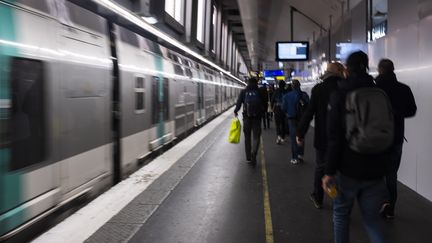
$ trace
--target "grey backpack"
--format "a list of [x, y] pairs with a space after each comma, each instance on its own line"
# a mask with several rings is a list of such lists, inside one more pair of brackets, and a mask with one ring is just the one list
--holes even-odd
[[346, 112], [345, 116], [346, 126], [346, 131], [345, 136], [348, 142], [350, 149], [359, 153], [366, 154], [374, 154], [382, 152], [388, 148], [393, 143], [394, 131], [394, 118], [390, 101], [385, 92], [378, 88], [361, 88], [348, 93], [346, 97], [345, 106]]

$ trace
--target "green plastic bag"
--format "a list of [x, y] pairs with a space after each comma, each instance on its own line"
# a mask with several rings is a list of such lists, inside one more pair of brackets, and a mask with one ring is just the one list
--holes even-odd
[[230, 129], [229, 134], [229, 141], [230, 143], [234, 143], [236, 144], [240, 142], [241, 130], [241, 124], [238, 118], [233, 118], [232, 120]]

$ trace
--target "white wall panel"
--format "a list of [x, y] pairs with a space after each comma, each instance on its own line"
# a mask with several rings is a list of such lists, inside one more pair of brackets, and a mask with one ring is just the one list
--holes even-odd
[[432, 121], [432, 97], [430, 94], [432, 90], [432, 50], [432, 27], [432, 16], [423, 19], [418, 22], [417, 13], [418, 9], [417, 2], [398, 0], [389, 0], [389, 33], [386, 37], [369, 44], [369, 50], [371, 70], [376, 70], [376, 66], [380, 58], [386, 57], [391, 59], [395, 62], [396, 73], [400, 81], [410, 86], [415, 97], [418, 109], [415, 118], [406, 119], [405, 136], [409, 142], [405, 142], [399, 174], [399, 180], [406, 185], [428, 199], [432, 201], [432, 178], [430, 174], [432, 170], [432, 165], [431, 161], [432, 155], [432, 131], [431, 127]]

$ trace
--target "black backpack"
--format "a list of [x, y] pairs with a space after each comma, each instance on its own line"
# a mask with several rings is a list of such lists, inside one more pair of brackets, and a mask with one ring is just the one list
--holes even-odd
[[299, 100], [297, 101], [295, 109], [296, 109], [296, 120], [298, 120], [299, 121], [305, 112], [308, 104], [305, 98], [304, 97], [304, 93], [302, 92], [301, 91]]
[[394, 136], [394, 118], [390, 101], [385, 92], [378, 88], [362, 88], [353, 91], [347, 94], [345, 102], [345, 106], [346, 112], [345, 116], [346, 128], [345, 134], [349, 147], [356, 152], [364, 154], [373, 154], [382, 152], [392, 145]]
[[260, 95], [258, 90], [246, 90], [245, 94], [244, 103], [244, 108], [245, 114], [249, 117], [257, 117], [261, 115], [263, 111], [263, 107]]

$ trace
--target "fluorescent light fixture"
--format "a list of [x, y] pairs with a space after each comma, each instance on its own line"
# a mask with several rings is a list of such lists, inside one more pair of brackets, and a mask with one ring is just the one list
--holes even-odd
[[146, 17], [144, 16], [141, 18], [145, 20], [143, 21], [145, 21], [149, 24], [153, 25], [157, 23], [159, 21], [154, 17]]
[[229, 72], [222, 68], [205, 58], [201, 55], [193, 51], [175, 39], [159, 30], [146, 22], [141, 18], [122, 7], [116, 3], [110, 0], [91, 0], [100, 5], [101, 5], [117, 14], [121, 15], [121, 16], [152, 34], [153, 34], [165, 41], [173, 45], [191, 55], [209, 65], [226, 74], [236, 80], [246, 85], [246, 83], [236, 77]]

